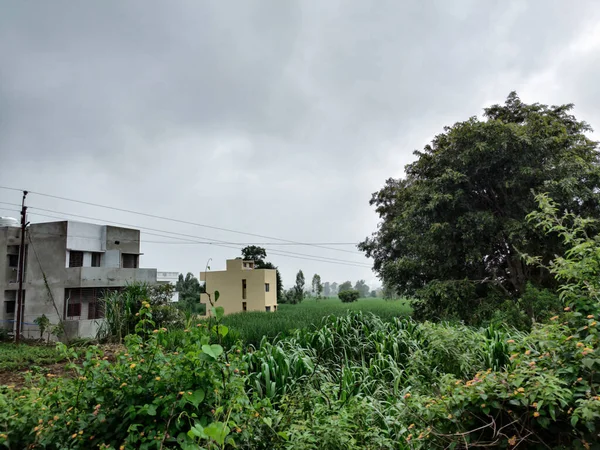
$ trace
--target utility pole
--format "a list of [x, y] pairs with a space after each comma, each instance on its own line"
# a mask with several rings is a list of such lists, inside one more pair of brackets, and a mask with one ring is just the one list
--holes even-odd
[[27, 207], [25, 205], [25, 201], [28, 191], [23, 191], [21, 218], [21, 230], [18, 267], [18, 289], [16, 318], [15, 337], [15, 342], [17, 345], [20, 341], [23, 301], [23, 282], [25, 266], [25, 236], [27, 223], [26, 216]]

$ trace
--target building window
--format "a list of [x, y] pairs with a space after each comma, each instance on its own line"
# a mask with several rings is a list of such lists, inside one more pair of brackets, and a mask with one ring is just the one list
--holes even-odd
[[270, 292], [270, 285], [269, 283], [265, 283], [265, 292]]
[[[18, 292], [15, 290], [8, 290], [4, 292], [4, 308], [5, 314], [10, 315], [14, 315], [16, 312], [16, 307]], [[22, 313], [24, 312], [25, 300], [25, 290], [23, 290], [22, 303]]]
[[247, 286], [246, 279], [242, 279], [242, 299], [245, 300], [246, 300], [247, 296]]
[[[111, 292], [120, 290], [120, 288], [69, 288], [65, 290], [65, 308], [64, 313], [66, 317], [71, 317], [71, 312], [78, 312], [76, 311], [71, 311], [71, 306], [77, 308], [76, 304], [87, 304], [87, 319], [97, 319], [104, 318], [103, 297]], [[82, 309], [85, 313], [85, 307], [79, 306], [78, 316], [82, 317]], [[73, 314], [73, 316], [77, 316], [77, 314]]]
[[94, 300], [89, 303], [88, 308], [88, 320], [99, 319], [104, 317], [104, 310], [102, 301]]
[[270, 306], [266, 306], [265, 308], [266, 312], [270, 312], [271, 311], [271, 307]]
[[67, 316], [70, 317], [80, 317], [81, 315], [81, 303], [70, 303], [72, 304], [68, 304], [67, 311]]
[[91, 266], [94, 267], [100, 267], [101, 265], [101, 260], [102, 254], [98, 252], [93, 252], [91, 255]]
[[242, 302], [242, 308], [244, 312], [247, 311], [247, 302]]
[[81, 251], [70, 251], [69, 254], [69, 266], [70, 268], [77, 267], [83, 267], [83, 252]]
[[8, 260], [8, 267], [13, 268], [17, 268], [18, 266], [18, 255], [14, 255], [10, 254], [8, 256], [7, 254]]
[[128, 254], [124, 253], [123, 255], [122, 253], [122, 268], [138, 268], [139, 255], [137, 254]]

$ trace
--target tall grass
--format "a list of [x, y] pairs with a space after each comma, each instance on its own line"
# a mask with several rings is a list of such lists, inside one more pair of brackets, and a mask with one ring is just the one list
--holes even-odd
[[385, 321], [390, 321], [397, 317], [405, 317], [411, 314], [411, 309], [406, 300], [387, 301], [380, 299], [361, 299], [353, 303], [342, 303], [338, 298], [329, 298], [320, 300], [308, 299], [298, 305], [280, 304], [276, 313], [257, 312], [247, 312], [228, 315], [223, 319], [223, 324], [235, 331], [229, 339], [239, 338], [248, 344], [258, 346], [263, 338], [270, 340], [290, 336], [298, 329], [307, 329], [312, 330], [320, 327], [325, 317], [332, 316], [344, 316], [351, 312], [361, 311], [367, 313], [371, 313]]

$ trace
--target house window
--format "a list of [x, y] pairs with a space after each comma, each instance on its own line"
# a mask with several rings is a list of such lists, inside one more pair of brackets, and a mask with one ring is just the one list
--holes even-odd
[[91, 266], [94, 267], [100, 267], [101, 265], [101, 258], [102, 254], [98, 252], [93, 252], [91, 255]]
[[[5, 314], [12, 315], [16, 313], [16, 309], [17, 297], [18, 294], [16, 290], [8, 290], [4, 292], [4, 306]], [[22, 312], [23, 314], [25, 303], [25, 290], [23, 290], [22, 305]]]
[[244, 312], [247, 311], [247, 302], [242, 302], [242, 308]]
[[103, 304], [99, 301], [95, 299], [89, 303], [88, 308], [88, 320], [99, 319], [104, 317], [104, 311]]
[[270, 285], [269, 283], [265, 283], [265, 292], [270, 292]]
[[137, 254], [128, 254], [124, 253], [123, 255], [122, 253], [122, 268], [138, 268], [139, 255]]
[[17, 268], [18, 266], [18, 259], [19, 259], [18, 255], [10, 254], [8, 256], [7, 254], [8, 260], [8, 267], [13, 268]]
[[83, 252], [81, 251], [70, 251], [69, 254], [69, 266], [70, 268], [77, 267], [83, 267]]
[[266, 312], [270, 312], [271, 311], [271, 307], [270, 306], [266, 306], [265, 308]]
[[70, 317], [80, 317], [81, 315], [81, 303], [71, 303], [73, 304], [68, 304], [67, 311], [67, 316]]
[[242, 298], [244, 301], [247, 297], [247, 286], [246, 279], [243, 279], [242, 282]]

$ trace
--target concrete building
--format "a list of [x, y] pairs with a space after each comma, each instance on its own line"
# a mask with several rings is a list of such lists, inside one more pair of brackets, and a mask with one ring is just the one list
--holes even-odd
[[174, 286], [173, 294], [171, 298], [171, 302], [179, 302], [179, 293], [175, 288], [178, 281], [179, 272], [157, 271], [157, 282], [160, 284], [170, 284]]
[[[64, 322], [67, 337], [94, 337], [104, 313], [99, 301], [105, 293], [120, 289], [133, 282], [157, 283], [157, 269], [139, 269], [140, 245], [140, 230], [68, 221], [55, 222], [32, 224], [27, 229], [25, 252], [23, 319], [22, 335], [27, 338], [39, 338], [39, 330], [33, 321], [44, 314], [54, 324], [58, 324], [61, 318]], [[0, 326], [14, 331], [17, 293], [17, 271], [21, 229], [13, 226], [2, 226], [0, 232]]]
[[[205, 283], [206, 292], [210, 293], [214, 302], [214, 292], [219, 291], [220, 296], [216, 306], [223, 306], [226, 314], [247, 311], [257, 311], [276, 312], [277, 305], [276, 269], [255, 269], [253, 261], [245, 261], [241, 259], [226, 260], [226, 271], [220, 271], [200, 272], [200, 281]], [[207, 294], [202, 293], [200, 302], [206, 304], [208, 313], [210, 314], [210, 306]]]

